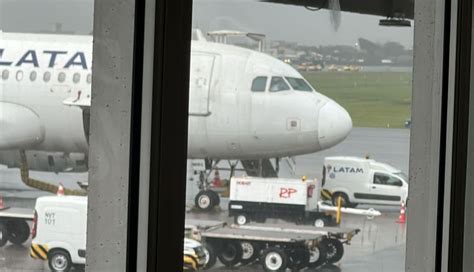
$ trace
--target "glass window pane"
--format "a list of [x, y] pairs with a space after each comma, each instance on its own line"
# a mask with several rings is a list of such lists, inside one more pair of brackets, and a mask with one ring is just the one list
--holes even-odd
[[[343, 12], [328, 9], [324, 4], [310, 3], [316, 7], [303, 6], [302, 1], [269, 1], [263, 3], [256, 1], [194, 1], [190, 80], [187, 189], [186, 237], [200, 243], [185, 242], [184, 261], [189, 252], [198, 252], [201, 245], [215, 254], [207, 265], [210, 271], [223, 271], [235, 265], [244, 271], [354, 271], [405, 271], [406, 224], [400, 218], [402, 206], [407, 199], [409, 182], [408, 177], [411, 115], [413, 27], [391, 28], [382, 25], [393, 23], [412, 25], [412, 20], [392, 20], [370, 12], [381, 8], [369, 3], [359, 3], [366, 15], [342, 2]], [[328, 240], [320, 243], [307, 236], [304, 246], [277, 243], [278, 238], [292, 239], [304, 231], [317, 233]], [[334, 226], [342, 232], [359, 229], [359, 233], [351, 235], [349, 245], [323, 231], [325, 226]], [[333, 251], [320, 259], [318, 254], [327, 246]], [[338, 205], [349, 208], [337, 217]], [[268, 89], [269, 95], [258, 95]], [[368, 221], [367, 212], [373, 219]], [[204, 42], [200, 36], [209, 38]]]
[[37, 72], [36, 71], [32, 71], [31, 73], [30, 71], [30, 79], [31, 81], [35, 81], [37, 77]]
[[276, 92], [290, 90], [289, 86], [288, 85], [282, 77], [272, 77], [270, 85], [270, 92]]
[[251, 91], [256, 92], [264, 92], [266, 88], [267, 77], [258, 77], [254, 79], [252, 83]]

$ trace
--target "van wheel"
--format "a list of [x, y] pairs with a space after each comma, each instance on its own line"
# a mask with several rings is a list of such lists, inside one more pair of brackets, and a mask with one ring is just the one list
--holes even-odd
[[195, 198], [195, 205], [201, 210], [206, 211], [210, 211], [215, 205], [215, 193], [212, 191], [206, 190], [208, 191], [202, 191], [197, 194]]
[[48, 260], [49, 268], [54, 272], [67, 272], [71, 270], [72, 264], [71, 259], [68, 252], [64, 250], [60, 249], [55, 249], [57, 250], [53, 250], [48, 253]]
[[262, 265], [265, 271], [270, 272], [281, 272], [285, 271], [288, 266], [289, 262], [288, 256], [283, 249], [276, 247], [271, 247], [264, 250], [264, 251], [262, 255]]
[[238, 242], [234, 241], [225, 242], [221, 249], [219, 254], [218, 257], [221, 263], [228, 267], [232, 267], [238, 264], [242, 259], [243, 250], [241, 244]]
[[26, 221], [17, 219], [15, 220], [16, 219], [12, 220], [7, 221], [7, 229], [9, 234], [8, 236], [8, 240], [13, 244], [17, 245], [21, 245], [28, 239], [30, 234], [30, 230], [29, 226]]
[[347, 195], [345, 193], [337, 192], [338, 193], [333, 193], [332, 200], [332, 202], [333, 206], [337, 207], [338, 203], [338, 199], [340, 195], [341, 198], [341, 206], [344, 207], [350, 207], [354, 204], [350, 203], [350, 202]]
[[2, 247], [7, 243], [8, 239], [8, 229], [5, 223], [1, 222], [0, 225], [0, 247]]

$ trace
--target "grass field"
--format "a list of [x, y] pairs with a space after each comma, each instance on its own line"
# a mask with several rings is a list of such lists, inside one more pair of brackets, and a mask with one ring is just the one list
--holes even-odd
[[412, 79], [411, 73], [407, 72], [314, 72], [312, 73], [303, 73], [304, 77], [315, 87], [317, 91], [335, 100], [347, 110], [351, 116], [355, 127], [382, 127], [399, 128], [404, 127], [404, 123], [406, 119], [411, 117], [411, 101]]

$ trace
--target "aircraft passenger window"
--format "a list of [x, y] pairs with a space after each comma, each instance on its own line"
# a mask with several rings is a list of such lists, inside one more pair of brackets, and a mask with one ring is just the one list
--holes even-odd
[[286, 83], [282, 77], [272, 77], [271, 81], [270, 90], [272, 92], [276, 92], [290, 90], [290, 88], [287, 83]]
[[91, 74], [88, 74], [87, 77], [87, 83], [90, 84], [91, 84], [91, 76], [92, 78]]
[[300, 78], [289, 77], [285, 77], [286, 79], [294, 90], [312, 92], [313, 90], [311, 87], [304, 79]]
[[253, 92], [264, 92], [266, 88], [267, 77], [261, 76], [259, 77], [257, 77], [253, 80], [251, 90]]
[[37, 77], [37, 72], [36, 71], [32, 71], [30, 74], [30, 79], [31, 81], [35, 81]]
[[3, 80], [7, 80], [9, 76], [9, 70], [3, 70], [2, 74], [2, 78]]
[[73, 76], [73, 82], [75, 83], [79, 83], [81, 77], [79, 73], [75, 73]]
[[23, 78], [23, 71], [19, 70], [21, 71], [17, 71], [16, 76], [17, 81], [21, 81]]
[[51, 78], [51, 73], [49, 72], [45, 72], [43, 76], [44, 83], [45, 82], [49, 82]]
[[66, 74], [64, 72], [60, 72], [58, 75], [58, 81], [62, 83], [63, 82], [66, 80]]

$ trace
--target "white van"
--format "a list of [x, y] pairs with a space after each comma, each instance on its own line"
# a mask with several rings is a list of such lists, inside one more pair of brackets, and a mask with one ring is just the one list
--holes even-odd
[[406, 203], [408, 194], [408, 176], [401, 171], [385, 163], [376, 162], [375, 160], [355, 157], [326, 157], [324, 161], [323, 176], [323, 187], [331, 192], [333, 204], [337, 204], [337, 198], [341, 196], [343, 205], [349, 207], [354, 207], [358, 204], [366, 203], [367, 204], [398, 205], [403, 201]]
[[87, 217], [87, 197], [81, 196], [47, 196], [43, 197], [39, 197], [36, 201], [32, 231], [32, 243], [30, 253], [31, 258], [47, 260], [51, 271], [68, 271], [74, 266], [78, 268], [85, 265]]

